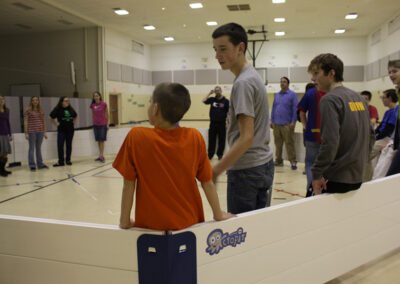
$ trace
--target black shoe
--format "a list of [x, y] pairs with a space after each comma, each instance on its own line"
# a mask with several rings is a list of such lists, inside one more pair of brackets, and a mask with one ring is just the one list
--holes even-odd
[[30, 167], [31, 172], [32, 171], [36, 171], [36, 168], [34, 167]]
[[67, 161], [66, 164], [68, 165], [72, 165], [72, 162], [71, 161]]
[[218, 156], [218, 160], [221, 160], [222, 158], [222, 156]]
[[10, 171], [5, 170], [3, 171], [9, 175], [13, 173]]
[[57, 167], [64, 166], [64, 163], [57, 163], [53, 165], [53, 167]]
[[6, 177], [9, 175], [4, 171], [0, 171], [0, 176]]
[[48, 166], [44, 164], [38, 167], [39, 171], [41, 169], [48, 169]]

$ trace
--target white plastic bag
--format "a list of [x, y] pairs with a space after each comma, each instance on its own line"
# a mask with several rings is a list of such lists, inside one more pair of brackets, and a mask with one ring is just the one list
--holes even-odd
[[373, 176], [372, 180], [379, 178], [385, 177], [388, 171], [394, 156], [393, 144], [393, 140], [391, 140], [382, 150], [377, 164], [374, 170]]

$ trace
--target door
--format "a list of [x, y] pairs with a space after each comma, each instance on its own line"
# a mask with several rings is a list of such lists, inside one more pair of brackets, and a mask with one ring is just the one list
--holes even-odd
[[110, 94], [109, 96], [110, 106], [110, 124], [117, 125], [119, 124], [118, 117], [118, 95], [114, 94]]

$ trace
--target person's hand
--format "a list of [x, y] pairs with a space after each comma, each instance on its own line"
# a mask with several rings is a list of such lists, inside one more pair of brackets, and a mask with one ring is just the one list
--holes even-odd
[[29, 140], [29, 134], [27, 133], [25, 133], [25, 136], [26, 140]]
[[213, 94], [214, 93], [214, 89], [212, 89], [209, 93], [209, 95]]
[[120, 223], [119, 227], [123, 229], [128, 229], [135, 226], [135, 224], [133, 220], [131, 218], [129, 221], [125, 222], [120, 222]]
[[270, 128], [273, 129], [274, 129], [274, 123], [272, 121], [270, 124]]
[[106, 126], [107, 132], [109, 129], [109, 124], [107, 124]]
[[47, 133], [45, 131], [44, 134], [45, 139], [48, 139]]
[[11, 135], [10, 134], [9, 138], [10, 143], [13, 139]]
[[214, 220], [217, 221], [221, 221], [226, 220], [233, 217], [236, 217], [236, 215], [228, 212], [222, 211], [221, 210], [220, 214], [216, 215], [214, 215]]
[[326, 190], [327, 188], [325, 179], [323, 177], [320, 179], [314, 180], [312, 181], [312, 185], [314, 193], [314, 195], [318, 195], [322, 193], [322, 189]]
[[290, 129], [294, 129], [295, 127], [295, 123], [290, 123], [289, 125]]

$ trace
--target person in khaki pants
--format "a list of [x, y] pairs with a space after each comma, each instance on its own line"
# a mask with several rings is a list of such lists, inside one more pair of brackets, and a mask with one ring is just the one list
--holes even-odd
[[285, 142], [288, 158], [291, 164], [291, 168], [296, 171], [297, 167], [297, 163], [294, 142], [294, 130], [297, 117], [297, 107], [298, 101], [297, 94], [293, 91], [289, 89], [290, 80], [286, 77], [282, 77], [280, 80], [281, 91], [275, 94], [271, 115], [271, 123], [270, 125], [273, 130], [275, 146], [275, 166], [283, 166], [282, 152], [283, 146]]

